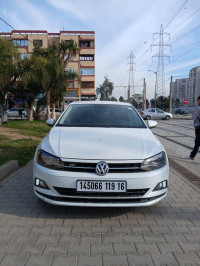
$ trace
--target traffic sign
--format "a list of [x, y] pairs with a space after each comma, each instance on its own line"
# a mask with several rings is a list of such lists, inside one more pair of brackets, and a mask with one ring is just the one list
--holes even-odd
[[187, 100], [186, 98], [184, 101], [184, 104], [188, 104], [189, 102], [188, 98]]

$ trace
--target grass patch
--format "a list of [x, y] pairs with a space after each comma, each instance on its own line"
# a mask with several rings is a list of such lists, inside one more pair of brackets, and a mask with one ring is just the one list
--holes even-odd
[[19, 133], [28, 136], [33, 136], [37, 137], [42, 138], [49, 132], [50, 128], [51, 127], [47, 126], [45, 121], [33, 121], [21, 120], [17, 120], [15, 121], [9, 121], [8, 124], [2, 124], [2, 127], [9, 128], [17, 129]]
[[2, 165], [10, 161], [11, 160], [18, 160], [20, 166], [24, 165], [33, 158], [36, 148], [40, 141], [31, 139], [24, 139], [12, 140], [6, 137], [2, 136], [0, 136], [0, 165]]
[[48, 133], [51, 128], [50, 127], [46, 125], [45, 121], [36, 121], [19, 120], [15, 121], [9, 121], [8, 124], [2, 124], [2, 127], [16, 129], [17, 132], [21, 134], [26, 136], [30, 136], [29, 140], [24, 138], [13, 140], [6, 136], [2, 135], [0, 135], [0, 165], [2, 165], [10, 161], [11, 160], [18, 160], [20, 166], [24, 165], [33, 158], [36, 148], [40, 141], [41, 140], [35, 140], [30, 137], [35, 137], [42, 138]]

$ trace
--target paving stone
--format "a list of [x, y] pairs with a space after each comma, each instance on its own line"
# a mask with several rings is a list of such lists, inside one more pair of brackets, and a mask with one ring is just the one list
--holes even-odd
[[91, 230], [92, 228], [92, 234], [106, 234], [110, 235], [111, 233], [111, 227], [109, 226], [99, 227], [101, 226], [92, 226]]
[[31, 232], [33, 234], [48, 235], [49, 235], [51, 230], [51, 226], [45, 226], [47, 227], [43, 226], [33, 226]]
[[185, 238], [190, 242], [198, 242], [200, 239], [200, 233], [198, 234], [184, 234]]
[[[1, 265], [2, 266], [20, 266], [25, 265], [26, 262], [28, 258], [28, 255], [20, 256], [13, 255], [7, 254], [6, 254], [1, 262], [0, 266]], [[34, 265], [36, 266], [36, 264]]]
[[48, 235], [39, 235], [36, 241], [37, 244], [50, 243], [54, 244], [57, 243], [58, 239], [59, 236], [57, 235], [52, 236]]
[[28, 235], [30, 233], [31, 229], [32, 228], [26, 228], [23, 226], [24, 227], [20, 226], [13, 226], [11, 230], [9, 231], [9, 235], [13, 234]]
[[59, 255], [54, 255], [53, 257], [52, 264], [50, 265], [61, 266], [66, 266], [64, 265], [69, 266], [67, 265], [72, 266], [77, 265], [77, 263], [78, 255], [73, 255], [65, 256], [67, 255], [63, 256]]
[[50, 234], [50, 235], [55, 236], [53, 235], [61, 234], [70, 235], [72, 230], [72, 227], [65, 227], [59, 226], [55, 225], [57, 226], [52, 226], [52, 228]]
[[138, 253], [138, 254], [142, 254], [149, 253], [154, 254], [152, 253], [158, 254], [160, 253], [158, 248], [156, 244], [148, 244], [136, 243], [135, 246], [136, 244], [136, 249]]
[[179, 265], [176, 260], [174, 256], [172, 256], [174, 255], [169, 253], [167, 254], [151, 254], [151, 255], [154, 265], [175, 265], [173, 266], [177, 265], [177, 266]]
[[169, 227], [165, 225], [166, 226], [151, 226], [150, 224], [150, 228], [153, 234], [161, 234], [166, 233], [170, 234], [171, 232], [170, 228]]
[[138, 235], [140, 234], [135, 235], [136, 234], [132, 235], [124, 235], [122, 236], [124, 243], [144, 243], [144, 238], [142, 234]]
[[87, 235], [90, 235], [91, 233], [91, 226], [85, 227], [72, 226], [71, 235], [80, 235], [78, 234], [85, 235], [83, 234]]
[[71, 236], [67, 235], [59, 235], [58, 242], [59, 243], [75, 243], [77, 246], [80, 242], [80, 235], [73, 236], [69, 235]]
[[80, 266], [84, 266], [82, 265], [89, 266], [102, 266], [102, 256], [101, 254], [94, 256], [88, 256], [80, 254], [78, 257], [78, 264], [76, 265]]
[[157, 243], [159, 249], [162, 254], [165, 254], [174, 252], [178, 252], [183, 253], [183, 251], [178, 243], [174, 242], [174, 243], [167, 244]]
[[155, 264], [153, 264], [151, 257], [149, 254], [137, 255], [129, 254], [128, 252], [127, 256], [128, 260], [128, 265], [131, 266], [145, 266], [143, 265], [150, 266], [155, 266]]
[[188, 227], [184, 225], [180, 226], [176, 226], [172, 225], [174, 226], [169, 226], [170, 230], [172, 233], [172, 234], [183, 233], [190, 233], [190, 231]]
[[123, 241], [122, 235], [118, 235], [110, 236], [103, 235], [102, 238], [102, 242], [106, 244], [115, 243], [122, 243]]
[[101, 239], [100, 235], [92, 235], [88, 236], [90, 235], [84, 236], [86, 235], [81, 235], [80, 242], [80, 244], [88, 244], [86, 243], [95, 244], [99, 244], [101, 243]]
[[41, 255], [43, 252], [44, 248], [44, 244], [37, 245], [33, 244], [28, 243], [30, 244], [25, 243], [27, 244], [23, 244], [19, 252], [19, 255], [28, 255], [26, 254]]
[[81, 254], [90, 255], [90, 243], [84, 243], [77, 245], [76, 243], [70, 242], [67, 248], [67, 255], [76, 254]]
[[173, 252], [174, 256], [178, 262], [178, 265], [199, 265], [200, 263], [200, 259], [195, 252], [185, 253], [181, 253]]
[[130, 244], [129, 242], [129, 244], [121, 243], [114, 243], [114, 253], [117, 254], [121, 254], [130, 253], [137, 254], [136, 248], [134, 244]]
[[44, 249], [43, 254], [47, 255], [48, 254], [56, 254], [65, 255], [66, 253], [67, 248], [68, 244], [46, 244]]
[[103, 265], [110, 266], [128, 266], [128, 261], [126, 255], [114, 255], [114, 256], [106, 254], [103, 254]]
[[17, 255], [22, 245], [22, 242], [20, 245], [16, 245], [15, 243], [15, 245], [9, 244], [2, 244], [0, 247], [0, 254], [8, 254]]
[[171, 234], [163, 234], [163, 236], [165, 239], [167, 243], [171, 243], [179, 241], [183, 242], [187, 242], [187, 240], [183, 234], [182, 233], [178, 233], [173, 235]]
[[152, 233], [149, 226], [131, 226], [131, 231], [132, 229], [133, 234], [136, 233], [140, 234], [141, 233], [150, 233], [151, 234]]
[[112, 235], [121, 234], [127, 234], [128, 235], [132, 233], [131, 230], [130, 226], [123, 226], [121, 227], [111, 226], [111, 229]]
[[[179, 242], [180, 247], [181, 247], [184, 252], [184, 253], [197, 252], [199, 251], [200, 253], [200, 240], [199, 238], [199, 242], [186, 243], [184, 242]], [[178, 250], [177, 251], [178, 253]]]
[[7, 244], [11, 244], [15, 241], [16, 237], [16, 235], [9, 235], [5, 234], [7, 235], [1, 235], [0, 233], [0, 245]]
[[114, 253], [113, 249], [113, 245], [111, 244], [91, 244], [91, 255], [104, 254], [104, 253], [107, 254], [113, 255]]
[[166, 243], [166, 241], [162, 234], [158, 233], [160, 234], [143, 234], [143, 236], [145, 243], [149, 244], [157, 242], [155, 243]]
[[[26, 266], [49, 266], [52, 260], [52, 255], [44, 255], [40, 256], [42, 255], [38, 256], [40, 255], [34, 256], [36, 255], [30, 255], [26, 264]], [[23, 265], [22, 263], [21, 265]]]

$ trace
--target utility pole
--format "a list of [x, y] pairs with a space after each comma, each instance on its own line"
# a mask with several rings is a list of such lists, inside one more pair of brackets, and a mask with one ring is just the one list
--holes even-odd
[[146, 108], [146, 84], [145, 79], [144, 77], [143, 91], [143, 96], [142, 109], [145, 110]]
[[130, 102], [130, 84], [128, 84], [128, 96], [127, 94], [128, 98], [127, 96], [128, 102]]
[[153, 34], [153, 39], [155, 39], [154, 36], [158, 34], [159, 42], [150, 46], [158, 46], [159, 48], [159, 53], [153, 56], [152, 58], [156, 57], [158, 58], [157, 65], [157, 73], [156, 90], [157, 90], [155, 94], [156, 94], [157, 97], [158, 95], [165, 96], [166, 94], [165, 86], [164, 67], [164, 59], [167, 58], [170, 60], [168, 55], [164, 54], [164, 47], [171, 47], [171, 45], [164, 43], [164, 35], [168, 35], [169, 37], [169, 33], [163, 32], [163, 27], [161, 24], [160, 31], [158, 32]]
[[79, 72], [80, 79], [79, 82], [79, 101], [81, 101], [81, 77], [80, 73], [81, 75], [80, 70], [80, 58], [79, 60], [78, 66], [79, 70], [78, 68]]
[[128, 61], [129, 69], [129, 78], [128, 85], [129, 87], [130, 85], [129, 90], [130, 91], [131, 88], [132, 90], [133, 91], [128, 93], [130, 94], [129, 95], [128, 100], [130, 97], [130, 95], [134, 95], [135, 91], [134, 80], [134, 72], [135, 70], [134, 65], [136, 65], [134, 61], [135, 57], [132, 51], [131, 52], [129, 56], [128, 55], [129, 63]]
[[169, 107], [169, 113], [172, 113], [172, 100], [173, 86], [173, 76], [171, 76], [170, 85], [170, 94]]

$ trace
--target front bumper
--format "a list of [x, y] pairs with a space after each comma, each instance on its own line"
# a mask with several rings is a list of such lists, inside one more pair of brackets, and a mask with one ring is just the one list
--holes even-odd
[[[168, 184], [169, 173], [168, 164], [164, 167], [154, 171], [148, 172], [126, 173], [109, 173], [105, 176], [101, 177], [94, 173], [69, 172], [67, 171], [57, 171], [45, 168], [34, 162], [33, 173], [33, 179], [38, 178], [43, 181], [48, 185], [49, 189], [44, 189], [34, 185], [34, 192], [36, 196], [44, 201], [54, 205], [67, 206], [109, 207], [130, 207], [149, 206], [155, 204], [163, 199], [167, 194], [168, 189], [167, 188], [156, 191], [153, 191], [157, 185], [159, 183], [166, 180]], [[127, 193], [114, 193], [116, 194], [108, 193], [76, 193], [76, 180], [92, 180], [96, 181], [100, 179], [112, 181], [121, 180], [127, 181]]]

